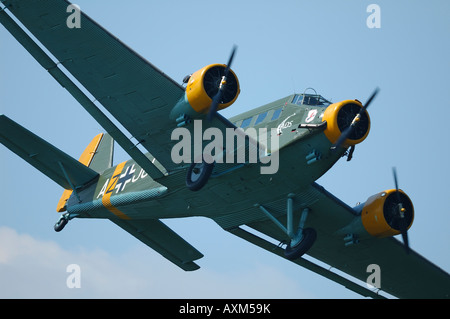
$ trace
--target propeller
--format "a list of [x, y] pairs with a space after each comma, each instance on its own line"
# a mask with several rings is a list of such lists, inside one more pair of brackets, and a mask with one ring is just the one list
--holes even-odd
[[379, 88], [377, 87], [364, 105], [348, 127], [342, 132], [340, 136], [336, 142], [331, 148], [333, 151], [339, 148], [344, 142], [352, 133], [355, 128], [358, 124], [361, 119], [361, 117], [369, 106], [370, 104], [378, 93], [379, 92]]
[[407, 226], [408, 228], [407, 222], [405, 216], [406, 209], [405, 209], [403, 204], [401, 198], [398, 186], [398, 181], [396, 168], [394, 166], [393, 169], [393, 173], [396, 191], [398, 204], [397, 206], [398, 210], [398, 212], [399, 226], [402, 237], [406, 252], [409, 253], [410, 249], [409, 246], [409, 242], [407, 232]]
[[237, 45], [234, 45], [223, 75], [221, 80], [217, 94], [213, 97], [212, 101], [207, 118], [210, 122], [213, 119], [217, 112], [217, 109], [219, 105], [223, 98], [223, 94], [226, 86], [227, 84], [227, 79], [231, 66], [233, 59], [237, 49]]

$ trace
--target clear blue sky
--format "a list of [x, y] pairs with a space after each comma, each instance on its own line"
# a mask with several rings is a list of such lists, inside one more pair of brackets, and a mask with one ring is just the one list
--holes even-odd
[[[373, 125], [369, 137], [358, 147], [351, 162], [339, 161], [318, 183], [350, 205], [365, 201], [371, 195], [394, 186], [391, 168], [397, 166], [400, 185], [412, 198], [416, 212], [415, 221], [409, 232], [411, 248], [450, 273], [450, 212], [448, 206], [450, 171], [448, 167], [450, 102], [448, 96], [450, 80], [450, 1], [364, 1], [360, 0], [320, 1], [146, 1], [78, 0], [77, 4], [91, 17], [171, 77], [180, 82], [184, 76], [210, 63], [225, 63], [234, 43], [239, 46], [233, 67], [240, 80], [241, 94], [235, 104], [222, 112], [229, 117], [310, 87], [332, 101], [357, 98], [364, 102], [377, 85], [382, 89], [369, 110]], [[186, 274], [112, 223], [104, 220], [73, 220], [62, 233], [53, 232], [53, 225], [59, 217], [55, 209], [62, 191], [60, 187], [4, 147], [0, 145], [0, 297], [44, 297], [243, 298], [355, 298], [359, 296], [338, 285], [222, 231], [214, 222], [204, 218], [171, 220], [166, 223], [206, 256], [198, 262], [202, 269]], [[0, 26], [0, 111], [77, 159], [94, 135], [103, 130], [72, 97]], [[381, 7], [381, 29], [368, 29], [366, 7], [373, 2]], [[66, 266], [75, 263], [81, 266], [81, 289], [68, 289]], [[116, 163], [127, 158], [118, 152]]]

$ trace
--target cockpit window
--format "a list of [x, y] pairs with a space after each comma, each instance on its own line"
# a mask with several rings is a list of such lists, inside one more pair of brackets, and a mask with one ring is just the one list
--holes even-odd
[[296, 94], [293, 99], [292, 102], [292, 104], [296, 104], [299, 105], [303, 104], [303, 100], [304, 96], [303, 94]]
[[321, 106], [327, 106], [331, 104], [331, 102], [330, 102], [325, 99], [320, 95], [306, 94], [296, 94], [293, 99], [291, 103], [293, 104], [300, 105]]

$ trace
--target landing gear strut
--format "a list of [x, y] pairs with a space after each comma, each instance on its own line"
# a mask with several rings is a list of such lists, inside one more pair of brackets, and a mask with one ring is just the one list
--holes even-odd
[[268, 217], [287, 234], [290, 239], [285, 250], [285, 257], [290, 260], [293, 260], [299, 258], [304, 254], [311, 248], [315, 241], [317, 236], [316, 231], [312, 228], [304, 228], [305, 223], [307, 217], [310, 210], [309, 208], [304, 208], [302, 213], [298, 227], [296, 232], [294, 232], [293, 227], [293, 200], [294, 194], [289, 194], [287, 201], [287, 228], [283, 225], [268, 211], [262, 206], [258, 205], [261, 211]]
[[[291, 231], [290, 241], [287, 245], [285, 252], [285, 257], [291, 260], [296, 259], [300, 257], [309, 250], [315, 241], [317, 236], [316, 231], [312, 228], [304, 228], [305, 223], [309, 212], [309, 208], [305, 208], [302, 213], [299, 224], [297, 232], [293, 235]], [[288, 207], [289, 210], [289, 204]]]

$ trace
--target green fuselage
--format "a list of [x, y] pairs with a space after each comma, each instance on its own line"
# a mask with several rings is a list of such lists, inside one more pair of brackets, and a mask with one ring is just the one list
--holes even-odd
[[89, 186], [78, 193], [80, 200], [71, 195], [66, 209], [71, 216], [83, 218], [105, 218], [148, 219], [171, 218], [193, 216], [204, 216], [219, 220], [226, 220], [228, 216], [243, 215], [242, 220], [230, 221], [238, 224], [260, 218], [246, 215], [245, 211], [252, 207], [257, 203], [261, 204], [274, 202], [290, 193], [300, 193], [301, 189], [313, 182], [325, 173], [344, 154], [344, 148], [335, 152], [330, 151], [331, 143], [323, 133], [323, 127], [327, 125], [322, 120], [322, 115], [329, 103], [316, 102], [307, 104], [298, 100], [301, 96], [306, 99], [307, 95], [292, 95], [252, 110], [230, 119], [233, 124], [244, 129], [248, 127], [276, 129], [279, 140], [279, 168], [275, 174], [260, 174], [260, 163], [249, 163], [238, 166], [224, 174], [213, 174], [205, 188], [195, 193], [185, 187], [186, 167], [156, 180], [152, 179], [143, 169], [132, 160], [127, 161], [105, 171]]

